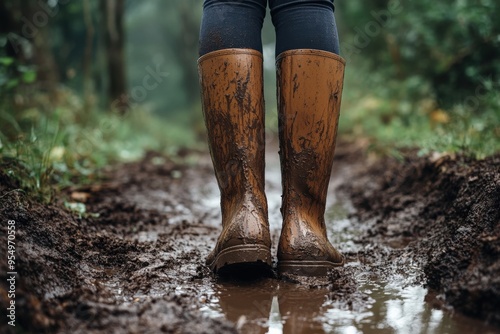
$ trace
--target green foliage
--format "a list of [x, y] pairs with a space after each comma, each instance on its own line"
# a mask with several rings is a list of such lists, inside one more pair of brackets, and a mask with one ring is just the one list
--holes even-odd
[[17, 63], [15, 59], [10, 57], [2, 56], [0, 51], [0, 98], [5, 98], [4, 94], [10, 93], [14, 89], [22, 85], [29, 84], [33, 83], [36, 79], [36, 71], [31, 67], [23, 65]]
[[498, 152], [500, 148], [500, 109], [498, 91], [500, 84], [500, 63], [496, 61], [500, 56], [500, 21], [493, 15], [500, 10], [500, 3], [490, 0], [459, 0], [450, 2], [382, 0], [368, 2], [353, 0], [338, 4], [337, 13], [340, 22], [341, 52], [348, 62], [341, 120], [341, 129], [345, 132], [372, 137], [376, 145], [393, 147], [419, 146], [422, 154], [437, 151], [463, 152], [480, 157]]
[[[5, 131], [0, 132], [0, 156], [2, 163], [6, 167], [5, 173], [18, 181], [22, 189], [36, 194], [42, 199], [50, 199], [52, 192], [52, 188], [48, 187], [50, 174], [52, 173], [52, 167], [50, 163], [50, 153], [54, 146], [59, 133], [58, 128], [53, 128], [53, 124], [49, 122], [43, 122], [36, 127], [29, 127], [24, 132], [12, 115], [2, 112], [0, 116], [5, 126], [9, 125], [14, 129], [8, 132], [16, 134], [11, 139], [4, 135]], [[44, 132], [46, 136], [39, 136], [39, 132]]]
[[7, 44], [7, 36], [0, 34], [0, 99], [5, 99], [7, 94], [9, 94], [16, 88], [22, 85], [32, 84], [36, 79], [36, 72], [34, 68], [20, 63], [15, 58], [7, 56], [5, 51], [5, 47]]
[[[347, 71], [342, 104], [342, 110], [339, 129], [342, 133], [371, 138], [374, 148], [380, 152], [396, 154], [394, 150], [406, 147], [419, 147], [421, 155], [435, 151], [442, 152], [462, 152], [480, 158], [500, 151], [500, 94], [498, 90], [500, 82], [484, 81], [481, 96], [474, 96], [473, 104], [482, 109], [479, 114], [466, 103], [456, 104], [448, 109], [439, 108], [432, 96], [432, 89], [414, 77], [400, 81], [388, 80], [382, 71], [372, 73], [367, 81], [362, 75], [367, 71], [366, 67], [360, 66]], [[413, 97], [416, 91], [421, 92], [421, 98], [416, 101]]]
[[[442, 2], [429, 0], [413, 1], [392, 0], [376, 1], [368, 3], [354, 0], [342, 4], [342, 20], [344, 24], [343, 47], [348, 57], [357, 56], [367, 58], [373, 69], [388, 69], [392, 75], [399, 79], [416, 76], [432, 86], [434, 95], [441, 107], [448, 107], [460, 101], [460, 97], [473, 91], [487, 78], [497, 79], [500, 72], [500, 63], [493, 60], [500, 58], [500, 40], [497, 35], [500, 30], [500, 22], [493, 14], [500, 11], [500, 3], [492, 0], [460, 0], [449, 2]], [[356, 52], [352, 52], [352, 46], [356, 47]]]
[[122, 161], [138, 160], [149, 149], [172, 155], [181, 147], [195, 147], [197, 142], [190, 132], [184, 131], [178, 125], [181, 121], [170, 122], [153, 115], [145, 109], [136, 109], [123, 116], [114, 113], [94, 111], [91, 115], [83, 115], [82, 101], [71, 92], [66, 92], [62, 104], [56, 107], [50, 112], [42, 112], [41, 108], [29, 108], [16, 111], [4, 107], [0, 114], [0, 163], [6, 167], [6, 173], [18, 181], [22, 189], [36, 196], [46, 202], [50, 201], [55, 190], [76, 184], [94, 183], [100, 176], [99, 169], [110, 164]]

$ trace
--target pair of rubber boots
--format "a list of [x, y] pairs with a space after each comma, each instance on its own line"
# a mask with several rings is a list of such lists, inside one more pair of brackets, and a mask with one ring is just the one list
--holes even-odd
[[[281, 210], [283, 222], [278, 248], [278, 273], [305, 276], [325, 276], [329, 270], [344, 263], [343, 256], [332, 246], [327, 237], [324, 217], [327, 192], [332, 167], [343, 84], [345, 61], [337, 55], [326, 51], [301, 49], [286, 51], [276, 58], [280, 155], [283, 193]], [[263, 58], [260, 52], [248, 49], [226, 49], [206, 54], [199, 59], [198, 64], [204, 115], [212, 160], [221, 195], [222, 230], [214, 250], [209, 255], [205, 263], [215, 272], [242, 266], [248, 268], [258, 265], [271, 267], [272, 263], [267, 201], [264, 190], [265, 144], [263, 82]]]

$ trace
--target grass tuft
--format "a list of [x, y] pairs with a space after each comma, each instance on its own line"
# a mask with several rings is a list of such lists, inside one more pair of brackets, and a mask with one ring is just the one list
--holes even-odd
[[100, 177], [99, 170], [109, 164], [140, 159], [146, 151], [151, 150], [173, 155], [182, 147], [193, 147], [199, 145], [192, 132], [182, 130], [182, 122], [189, 123], [187, 118], [170, 122], [143, 109], [132, 110], [124, 115], [96, 110], [86, 115], [75, 101], [79, 99], [73, 93], [67, 93], [63, 103], [48, 112], [40, 108], [25, 108], [17, 111], [4, 107], [0, 113], [2, 121], [0, 128], [0, 162], [5, 176], [14, 179], [20, 188], [44, 202], [50, 202], [55, 192], [62, 188], [77, 184], [79, 185], [93, 182]]

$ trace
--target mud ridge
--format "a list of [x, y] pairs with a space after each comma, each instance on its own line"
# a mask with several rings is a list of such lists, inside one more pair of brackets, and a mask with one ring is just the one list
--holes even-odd
[[439, 155], [419, 158], [414, 154], [407, 154], [403, 162], [388, 158], [377, 161], [359, 172], [353, 183], [346, 186], [357, 209], [356, 216], [360, 221], [368, 222], [369, 228], [363, 239], [372, 243], [377, 238], [381, 244], [401, 245], [409, 254], [412, 261], [423, 268], [426, 284], [437, 291], [444, 307], [451, 305], [456, 310], [500, 326], [500, 154], [479, 161], [462, 156]]
[[[184, 222], [170, 222], [168, 212], [158, 212], [156, 201], [163, 201], [163, 205], [177, 206], [164, 196], [174, 183], [179, 186], [180, 181], [176, 175], [182, 173], [183, 167], [155, 154], [149, 154], [142, 162], [122, 165], [107, 171], [108, 179], [102, 184], [65, 191], [53, 205], [42, 205], [15, 190], [19, 186], [0, 171], [0, 219], [2, 223], [0, 253], [6, 255], [7, 220], [16, 221], [16, 267], [17, 271], [16, 292], [16, 327], [9, 327], [4, 320], [0, 325], [0, 333], [148, 333], [158, 332], [207, 333], [236, 333], [234, 325], [227, 321], [210, 319], [196, 311], [202, 304], [196, 291], [184, 295], [174, 294], [175, 288], [183, 282], [210, 276], [206, 269], [201, 267], [202, 257], [199, 250], [209, 245], [194, 245], [183, 247], [193, 235], [205, 233], [215, 228]], [[80, 215], [65, 208], [64, 201], [71, 202], [74, 192], [84, 199], [88, 214]], [[0, 307], [7, 309], [6, 261], [0, 261]], [[141, 203], [140, 197], [128, 200], [127, 195], [138, 194], [146, 184], [149, 192], [162, 189], [151, 203]], [[154, 240], [141, 240], [142, 232], [154, 230]], [[211, 171], [202, 168], [198, 171], [210, 175]], [[190, 201], [179, 196], [186, 206]]]

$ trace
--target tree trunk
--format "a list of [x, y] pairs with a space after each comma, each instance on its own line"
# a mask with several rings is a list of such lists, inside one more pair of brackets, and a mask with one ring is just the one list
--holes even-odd
[[92, 19], [91, 9], [89, 0], [83, 0], [83, 16], [84, 22], [86, 29], [86, 35], [85, 50], [83, 58], [83, 85], [84, 105], [85, 115], [89, 115], [91, 110], [93, 106], [92, 100], [93, 92], [93, 79], [92, 75], [93, 51], [94, 27]]
[[183, 84], [186, 92], [188, 101], [191, 103], [199, 100], [199, 93], [198, 70], [196, 65], [198, 56], [198, 54], [192, 50], [197, 50], [199, 30], [199, 23], [195, 15], [193, 15], [192, 10], [198, 5], [197, 1], [189, 0], [191, 1], [183, 0], [180, 4], [178, 9], [182, 26], [182, 32], [178, 37], [176, 41], [176, 46], [177, 50], [176, 54], [179, 62], [182, 66], [184, 70]]
[[128, 99], [126, 98], [127, 84], [125, 66], [125, 49], [124, 10], [125, 0], [109, 0], [101, 2], [102, 10], [104, 14], [105, 32], [105, 43], [108, 73], [108, 95], [110, 107], [116, 109], [121, 113], [125, 112], [128, 107]]

